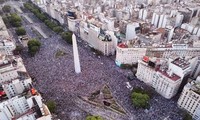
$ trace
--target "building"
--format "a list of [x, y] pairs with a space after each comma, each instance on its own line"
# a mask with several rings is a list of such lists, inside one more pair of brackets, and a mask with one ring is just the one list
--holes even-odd
[[2, 86], [1, 86], [6, 95], [9, 99], [13, 97], [23, 93], [24, 91], [25, 93], [27, 89], [28, 91], [32, 86], [32, 81], [30, 77], [29, 77], [27, 73], [19, 73], [19, 74], [18, 78], [15, 79], [5, 83], [5, 81], [2, 85], [1, 83]]
[[89, 23], [81, 22], [80, 25], [80, 36], [82, 39], [83, 40], [87, 42], [91, 47], [102, 52], [104, 56], [105, 55], [107, 56], [115, 54], [115, 50], [117, 45], [117, 42], [118, 40], [114, 34], [114, 32], [110, 31], [104, 31], [99, 27], [93, 24]]
[[192, 117], [196, 120], [200, 120], [200, 116], [199, 118], [200, 114], [200, 106], [198, 106], [194, 113], [194, 117]]
[[14, 44], [14, 40], [13, 42], [12, 40], [3, 21], [1, 16], [0, 18], [0, 53], [6, 55], [13, 55], [13, 51], [16, 47], [15, 42]]
[[180, 97], [178, 101], [178, 106], [183, 109], [184, 109], [190, 113], [190, 116], [191, 114], [194, 120], [199, 120], [200, 118], [199, 109], [200, 111], [200, 77], [198, 77], [196, 81], [193, 81], [189, 82], [185, 85]]
[[136, 38], [136, 29], [140, 27], [139, 24], [140, 23], [134, 22], [136, 23], [131, 23], [127, 24], [126, 31], [126, 40], [131, 40]]
[[168, 99], [176, 95], [177, 93], [178, 92], [182, 90], [182, 85], [183, 87], [186, 83], [189, 76], [191, 70], [190, 65], [190, 63], [184, 59], [180, 58], [175, 58], [177, 59], [169, 59], [167, 67], [166, 65], [162, 65], [154, 77], [153, 82], [153, 86], [158, 93], [159, 93], [166, 98], [168, 98]]
[[176, 95], [178, 91], [181, 84], [181, 77], [173, 73], [170, 73], [170, 71], [166, 71], [165, 68], [160, 68], [154, 75], [152, 82], [152, 85], [155, 90], [164, 97], [168, 99], [169, 99]]
[[[174, 28], [170, 30], [168, 29], [163, 28], [155, 29], [151, 28], [149, 29], [153, 29], [153, 31], [149, 31], [143, 34], [141, 33], [137, 34], [137, 38], [129, 41], [124, 41], [121, 43], [128, 45], [128, 47], [119, 47], [119, 44], [116, 50], [116, 59], [117, 63], [128, 64], [132, 64], [137, 62], [137, 60], [141, 59], [144, 55], [152, 57], [165, 58], [170, 58], [170, 56], [189, 57], [193, 57], [198, 56], [200, 55], [200, 51], [198, 43], [199, 41], [197, 36], [191, 35], [188, 31], [181, 28]], [[141, 51], [141, 54], [137, 52], [134, 51]], [[134, 58], [138, 58], [139, 59], [134, 59]]]
[[195, 57], [190, 60], [191, 68], [192, 69], [190, 77], [194, 79], [196, 79], [200, 74], [200, 57], [198, 56], [196, 57]]
[[118, 66], [120, 66], [122, 64], [134, 64], [138, 62], [138, 60], [142, 59], [144, 55], [145, 57], [146, 53], [147, 48], [146, 50], [146, 48], [134, 47], [128, 45], [124, 43], [122, 43], [118, 45], [116, 49], [117, 54], [116, 55], [116, 59], [115, 61]]
[[21, 58], [19, 56], [15, 57], [11, 56], [13, 57], [8, 57], [2, 56], [2, 59], [0, 61], [0, 84], [5, 84], [3, 83], [10, 82], [12, 80], [14, 80], [18, 78], [19, 78], [19, 72], [23, 73], [24, 71], [26, 74], [26, 70], [23, 63]]
[[79, 24], [81, 20], [79, 19], [73, 19], [68, 17], [68, 29], [71, 31], [79, 34], [78, 28], [79, 30]]
[[24, 96], [21, 97], [17, 96], [6, 101], [0, 103], [0, 115], [1, 120], [9, 120], [13, 119], [18, 120], [51, 120], [51, 115], [47, 107], [47, 106], [42, 103], [42, 99], [40, 95], [37, 95], [29, 97], [28, 98]]
[[185, 59], [178, 58], [171, 60], [169, 59], [168, 61], [160, 59], [154, 58], [150, 58], [146, 56], [142, 58], [144, 59], [138, 61], [138, 67], [136, 75], [138, 79], [142, 81], [148, 85], [153, 87], [159, 94], [168, 99], [169, 99], [176, 95], [179, 91], [183, 83], [184, 85], [187, 77], [190, 72], [190, 68], [189, 63], [184, 60]]
[[145, 56], [143, 59], [144, 60], [138, 60], [138, 66], [136, 75], [138, 79], [142, 81], [147, 84], [147, 85], [152, 86], [152, 85], [153, 80], [152, 82], [154, 75], [156, 72], [155, 68], [150, 66], [149, 66], [148, 62], [149, 64], [149, 60], [148, 60], [149, 58]]

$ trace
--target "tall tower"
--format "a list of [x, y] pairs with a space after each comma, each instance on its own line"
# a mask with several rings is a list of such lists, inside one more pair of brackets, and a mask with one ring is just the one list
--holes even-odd
[[74, 62], [75, 72], [78, 73], [76, 74], [81, 73], [80, 63], [78, 51], [76, 37], [74, 33], [72, 36], [73, 48]]

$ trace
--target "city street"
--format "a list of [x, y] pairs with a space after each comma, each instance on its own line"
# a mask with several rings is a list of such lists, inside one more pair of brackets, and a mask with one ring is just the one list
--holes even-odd
[[[103, 85], [108, 84], [117, 102], [127, 111], [128, 115], [123, 120], [162, 120], [168, 117], [168, 120], [181, 120], [181, 112], [177, 105], [177, 101], [173, 99], [172, 100], [168, 100], [162, 97], [155, 92], [150, 102], [151, 108], [146, 112], [142, 109], [135, 109], [131, 103], [130, 94], [130, 90], [126, 88], [126, 83], [128, 80], [125, 75], [130, 71], [120, 69], [115, 65], [115, 61], [109, 57], [101, 56], [99, 59], [98, 56], [94, 55], [86, 43], [81, 40], [78, 40], [78, 47], [82, 72], [79, 74], [74, 73], [74, 67], [72, 45], [67, 44], [60, 36], [55, 34], [49, 29], [40, 21], [31, 13], [27, 13], [34, 23], [30, 25], [27, 21], [24, 22], [25, 28], [29, 36], [35, 38], [37, 36], [30, 27], [34, 25], [39, 24], [47, 36], [51, 36], [48, 38], [41, 38], [40, 40], [42, 44], [40, 51], [34, 57], [30, 57], [26, 51], [24, 51], [22, 56], [26, 67], [31, 77], [35, 77], [37, 82], [33, 85], [42, 93], [42, 97], [46, 100], [55, 100], [57, 105], [56, 113], [59, 119], [64, 120], [68, 120], [76, 118], [78, 120], [85, 120], [86, 112], [78, 107], [75, 102], [78, 96], [88, 96], [92, 92], [102, 87]], [[144, 89], [153, 90], [147, 86], [139, 80], [134, 80], [129, 83], [134, 87], [143, 87]], [[65, 51], [66, 55], [58, 58], [55, 57], [57, 50]]]

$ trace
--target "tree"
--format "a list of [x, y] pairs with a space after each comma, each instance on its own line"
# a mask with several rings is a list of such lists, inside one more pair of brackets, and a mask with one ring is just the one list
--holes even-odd
[[30, 49], [30, 53], [33, 57], [37, 52], [38, 50], [39, 52], [39, 47], [37, 46], [32, 46]]
[[32, 56], [33, 56], [39, 51], [41, 44], [38, 40], [34, 39], [33, 39], [29, 41], [28, 42], [28, 48], [29, 52], [31, 55]]
[[56, 109], [56, 105], [54, 101], [50, 100], [49, 101], [48, 100], [46, 104], [51, 113], [54, 113]]
[[2, 9], [3, 12], [8, 13], [11, 11], [11, 7], [8, 5], [4, 5]]
[[36, 16], [42, 21], [44, 22], [47, 18], [44, 14], [40, 13], [39, 12]]
[[142, 91], [141, 92], [137, 91], [132, 91], [131, 98], [134, 106], [138, 108], [147, 108], [148, 107], [148, 103], [150, 99], [149, 95], [145, 93]]
[[57, 26], [53, 28], [53, 31], [57, 33], [59, 33], [63, 32], [63, 31], [62, 27], [58, 26]]
[[24, 3], [24, 5], [23, 3], [24, 7], [31, 11], [32, 7], [33, 8], [31, 4], [29, 3]]
[[21, 25], [21, 21], [22, 21], [20, 17], [21, 16], [19, 16], [16, 14], [10, 14], [12, 15], [8, 16], [8, 19], [10, 23], [13, 27], [20, 27]]
[[17, 22], [15, 21], [20, 22], [22, 21], [20, 17], [21, 16], [19, 16], [16, 14], [11, 14], [10, 18], [11, 20], [11, 22]]
[[45, 20], [45, 24], [51, 29], [53, 30], [54, 27], [57, 27], [57, 25], [53, 22], [49, 20]]
[[86, 120], [104, 120], [99, 116], [88, 116], [87, 115]]
[[22, 27], [20, 27], [16, 29], [16, 33], [18, 36], [22, 35], [26, 35], [26, 30]]
[[72, 32], [63, 32], [61, 35], [61, 36], [67, 43], [72, 44]]

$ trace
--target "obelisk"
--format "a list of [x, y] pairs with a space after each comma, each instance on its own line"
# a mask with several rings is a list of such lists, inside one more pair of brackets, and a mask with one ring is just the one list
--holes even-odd
[[76, 74], [81, 73], [80, 63], [78, 51], [76, 37], [74, 33], [72, 36], [73, 48], [74, 62], [75, 72], [78, 73]]

